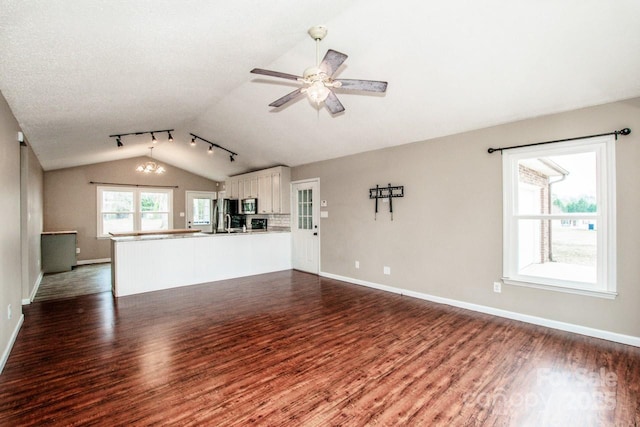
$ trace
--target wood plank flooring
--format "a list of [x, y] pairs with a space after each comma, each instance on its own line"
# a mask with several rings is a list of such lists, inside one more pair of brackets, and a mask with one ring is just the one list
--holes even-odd
[[640, 424], [640, 349], [364, 288], [295, 271], [288, 271], [115, 299], [108, 293], [35, 303], [25, 307], [25, 322], [0, 379], [0, 425], [211, 425], [222, 426], [251, 425], [354, 426], [377, 425], [455, 426], [459, 425], [520, 426], [632, 426]]
[[111, 289], [111, 263], [102, 263], [77, 266], [68, 272], [50, 273], [45, 274], [42, 279], [36, 295], [33, 301], [45, 301], [55, 299], [76, 297], [78, 296], [110, 291]]

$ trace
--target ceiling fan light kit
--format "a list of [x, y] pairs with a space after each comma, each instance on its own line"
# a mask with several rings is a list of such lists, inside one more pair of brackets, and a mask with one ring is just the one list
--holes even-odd
[[309, 100], [317, 105], [324, 103], [329, 112], [334, 115], [345, 111], [344, 107], [335, 94], [334, 89], [341, 89], [385, 93], [388, 83], [384, 81], [358, 80], [352, 79], [334, 79], [334, 75], [347, 58], [347, 55], [329, 48], [321, 62], [319, 54], [319, 43], [327, 35], [327, 27], [319, 25], [309, 28], [308, 33], [316, 42], [316, 65], [305, 69], [302, 77], [290, 74], [269, 70], [254, 68], [251, 73], [299, 81], [305, 85], [271, 103], [269, 106], [278, 108], [295, 99], [301, 94], [306, 94]]

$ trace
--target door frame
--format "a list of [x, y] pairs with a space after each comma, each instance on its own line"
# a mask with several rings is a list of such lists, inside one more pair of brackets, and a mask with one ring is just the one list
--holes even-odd
[[292, 254], [292, 266], [294, 254], [293, 249], [293, 236], [296, 218], [292, 215], [298, 210], [294, 207], [297, 195], [294, 191], [295, 184], [313, 183], [317, 184], [318, 198], [317, 203], [313, 203], [313, 211], [314, 225], [317, 225], [317, 231], [318, 235], [317, 244], [318, 245], [317, 252], [317, 274], [321, 276], [321, 235], [322, 237], [320, 219], [320, 198], [319, 196], [321, 191], [320, 182], [320, 177], [313, 178], [291, 181], [289, 185], [290, 189], [290, 213], [291, 211], [290, 219]]
[[212, 219], [212, 227], [215, 222], [213, 216], [214, 212], [213, 211], [213, 200], [216, 200], [218, 192], [214, 191], [203, 191], [189, 190], [185, 190], [185, 204], [184, 227], [189, 229], [188, 223], [190, 206], [189, 205], [189, 196], [195, 194], [204, 194], [213, 195], [212, 202], [212, 213], [211, 211]]

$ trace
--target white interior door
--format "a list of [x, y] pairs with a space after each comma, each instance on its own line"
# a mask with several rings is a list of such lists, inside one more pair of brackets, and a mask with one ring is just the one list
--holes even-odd
[[292, 214], [291, 219], [292, 241], [292, 268], [316, 274], [319, 274], [319, 256], [320, 252], [319, 223], [319, 179], [297, 182], [292, 183]]
[[186, 225], [188, 229], [197, 228], [204, 232], [213, 232], [213, 208], [214, 200], [216, 197], [216, 192], [202, 192], [186, 191]]

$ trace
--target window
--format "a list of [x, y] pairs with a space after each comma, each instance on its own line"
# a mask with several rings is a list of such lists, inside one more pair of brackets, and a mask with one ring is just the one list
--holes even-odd
[[298, 229], [305, 229], [309, 230], [312, 229], [313, 223], [312, 225], [313, 220], [312, 209], [313, 209], [312, 200], [312, 189], [303, 189], [298, 191], [298, 207], [297, 211], [298, 221]]
[[503, 279], [505, 283], [611, 298], [616, 296], [615, 254], [615, 138], [608, 136], [511, 150], [503, 152], [503, 203], [504, 212], [503, 253]]
[[97, 237], [108, 237], [110, 232], [124, 232], [166, 230], [172, 228], [172, 203], [173, 193], [172, 189], [116, 187], [97, 187], [97, 210], [98, 214]]
[[207, 225], [211, 224], [212, 203], [212, 199], [206, 198], [195, 198], [194, 196], [193, 201], [193, 207], [192, 205], [193, 214], [192, 225]]

